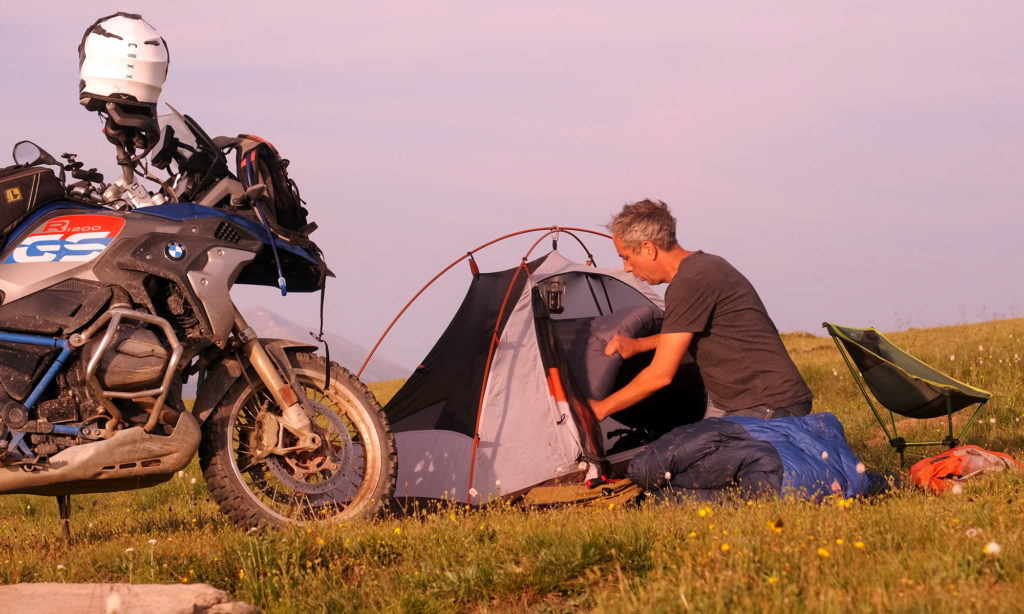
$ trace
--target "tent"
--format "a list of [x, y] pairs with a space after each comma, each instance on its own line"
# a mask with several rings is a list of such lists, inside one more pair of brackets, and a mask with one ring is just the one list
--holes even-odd
[[676, 426], [700, 420], [706, 404], [703, 386], [693, 360], [685, 362], [671, 386], [643, 403], [598, 423], [584, 401], [588, 398], [603, 398], [649, 363], [652, 352], [625, 360], [603, 355], [606, 342], [618, 331], [637, 338], [659, 332], [664, 301], [651, 288], [619, 269], [604, 269], [567, 260], [556, 248], [546, 255], [503, 271], [479, 273], [469, 254], [474, 274], [464, 300], [448, 326], [416, 370], [384, 408], [395, 434], [400, 462], [396, 498], [454, 499], [478, 505], [496, 497], [520, 494], [538, 485], [579, 482], [624, 466], [640, 447]]

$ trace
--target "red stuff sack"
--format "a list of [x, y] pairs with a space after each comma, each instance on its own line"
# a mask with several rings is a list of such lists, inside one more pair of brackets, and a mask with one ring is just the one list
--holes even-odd
[[910, 470], [911, 479], [915, 484], [928, 491], [937, 493], [948, 489], [957, 483], [987, 471], [995, 471], [1018, 470], [1022, 468], [1021, 463], [1008, 454], [986, 450], [978, 446], [968, 445], [957, 447], [936, 456], [921, 460], [913, 465]]

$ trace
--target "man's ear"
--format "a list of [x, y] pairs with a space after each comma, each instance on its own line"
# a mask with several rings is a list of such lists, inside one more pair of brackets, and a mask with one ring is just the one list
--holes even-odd
[[651, 259], [654, 260], [658, 257], [658, 248], [650, 241], [643, 241], [641, 245], [641, 252]]

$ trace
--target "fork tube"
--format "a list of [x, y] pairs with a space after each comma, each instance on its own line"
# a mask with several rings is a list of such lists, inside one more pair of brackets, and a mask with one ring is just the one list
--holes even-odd
[[235, 328], [245, 343], [243, 350], [249, 362], [266, 386], [275, 402], [281, 410], [283, 424], [298, 436], [302, 444], [307, 443], [312, 435], [311, 424], [295, 391], [287, 381], [280, 374], [276, 365], [236, 307], [235, 314]]

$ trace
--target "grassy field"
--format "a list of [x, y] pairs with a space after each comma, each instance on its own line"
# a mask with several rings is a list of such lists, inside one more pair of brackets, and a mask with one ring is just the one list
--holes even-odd
[[[196, 464], [163, 486], [141, 491], [73, 497], [72, 532], [78, 540], [69, 549], [60, 537], [55, 499], [15, 495], [0, 497], [0, 582], [207, 582], [270, 613], [372, 611], [394, 612], [621, 611], [667, 612], [760, 610], [766, 612], [850, 612], [1021, 611], [1024, 589], [1023, 474], [986, 475], [966, 484], [962, 494], [929, 495], [906, 485], [873, 500], [831, 500], [821, 503], [774, 499], [713, 504], [577, 507], [543, 511], [525, 510], [500, 504], [476, 511], [453, 505], [437, 513], [419, 512], [379, 521], [246, 533], [228, 524], [207, 495]], [[1024, 319], [893, 333], [891, 340], [952, 375], [996, 393], [966, 442], [1024, 457], [1024, 390]], [[792, 333], [785, 340], [816, 396], [816, 411], [832, 411], [843, 421], [850, 444], [872, 471], [901, 470], [829, 337]], [[903, 421], [900, 434], [920, 435], [925, 427]], [[908, 453], [908, 462], [941, 451], [935, 448]], [[396, 387], [386, 383], [374, 388], [383, 401]], [[930, 428], [941, 439], [941, 423]]]

